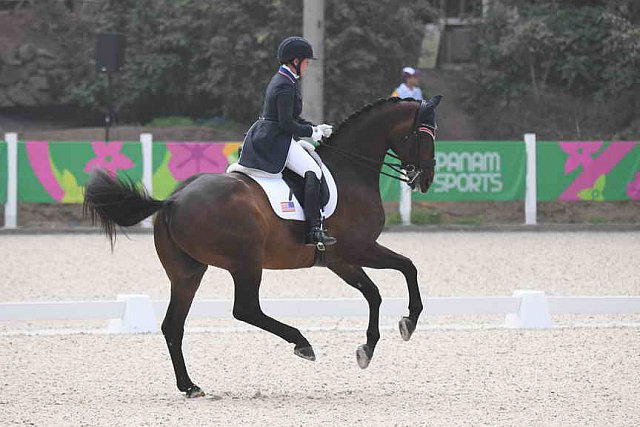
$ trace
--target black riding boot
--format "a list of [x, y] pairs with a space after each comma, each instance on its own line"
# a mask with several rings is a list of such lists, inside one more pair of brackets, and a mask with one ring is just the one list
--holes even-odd
[[306, 222], [305, 245], [312, 246], [317, 246], [319, 250], [324, 250], [325, 246], [336, 244], [336, 239], [327, 234], [326, 230], [322, 229], [322, 224], [320, 212], [320, 181], [317, 177], [314, 172], [307, 172], [305, 175], [305, 193], [304, 210]]

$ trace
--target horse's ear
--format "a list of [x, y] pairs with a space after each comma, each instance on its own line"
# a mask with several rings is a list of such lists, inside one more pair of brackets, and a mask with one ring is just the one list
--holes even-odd
[[430, 107], [435, 108], [437, 107], [443, 97], [442, 95], [436, 95], [428, 100], [427, 103]]

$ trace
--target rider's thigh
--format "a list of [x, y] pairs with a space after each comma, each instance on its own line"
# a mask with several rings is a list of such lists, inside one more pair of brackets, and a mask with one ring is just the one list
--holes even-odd
[[305, 173], [309, 171], [313, 171], [320, 180], [322, 173], [320, 167], [313, 159], [307, 151], [295, 141], [292, 141], [289, 150], [287, 160], [285, 166], [300, 176], [304, 177]]

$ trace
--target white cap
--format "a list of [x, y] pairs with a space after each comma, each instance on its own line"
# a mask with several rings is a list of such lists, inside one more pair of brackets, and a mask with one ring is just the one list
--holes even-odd
[[410, 67], [404, 67], [402, 70], [403, 73], [405, 74], [412, 75], [410, 76], [416, 75], [416, 71], [414, 68]]

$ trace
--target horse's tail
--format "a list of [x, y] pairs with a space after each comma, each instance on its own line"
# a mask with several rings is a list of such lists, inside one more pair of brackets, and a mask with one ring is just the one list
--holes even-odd
[[111, 175], [105, 171], [99, 169], [93, 172], [85, 188], [83, 208], [85, 216], [90, 215], [93, 224], [100, 223], [110, 240], [112, 249], [116, 238], [116, 225], [127, 227], [137, 224], [165, 206], [168, 202], [156, 200], [149, 196], [144, 188], [138, 188], [134, 182], [130, 179], [123, 180]]

